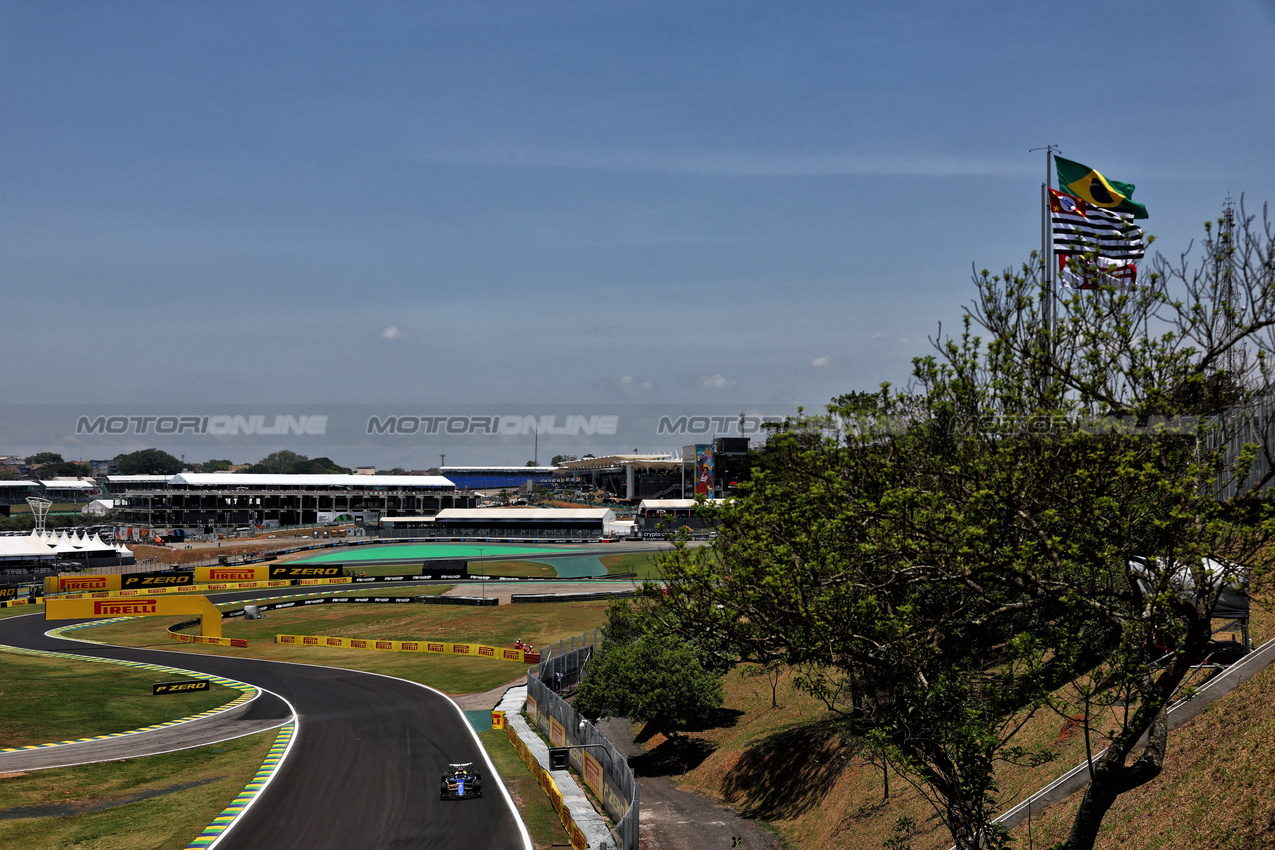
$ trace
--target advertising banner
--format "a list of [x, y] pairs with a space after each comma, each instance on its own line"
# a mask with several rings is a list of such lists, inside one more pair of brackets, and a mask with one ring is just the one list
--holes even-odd
[[137, 574], [120, 576], [122, 589], [145, 588], [164, 588], [182, 586], [189, 586], [194, 584], [194, 576], [190, 573], [163, 575], [151, 575]]
[[264, 581], [270, 578], [268, 566], [219, 566], [195, 567], [194, 574], [194, 581], [198, 583]]
[[589, 786], [600, 799], [602, 797], [603, 789], [603, 776], [601, 763], [590, 754], [588, 750], [584, 750], [583, 759], [583, 777]]
[[148, 616], [198, 615], [201, 619], [201, 635], [220, 638], [222, 634], [222, 620], [220, 611], [204, 596], [199, 594], [126, 598], [46, 599], [45, 620], [58, 620]]
[[344, 575], [343, 567], [339, 565], [329, 566], [314, 566], [288, 565], [275, 565], [268, 568], [269, 572], [268, 579], [296, 579], [339, 578]]
[[696, 444], [695, 449], [695, 494], [712, 497], [714, 491], [714, 450], [712, 444]]
[[210, 683], [206, 680], [199, 680], [195, 681], [181, 681], [175, 682], [153, 683], [152, 690], [152, 695], [156, 695], [202, 691], [206, 691], [210, 689]]
[[[522, 650], [500, 648], [477, 644], [424, 641], [383, 640], [303, 635], [277, 634], [274, 641], [279, 644], [401, 652], [418, 652], [486, 658], [523, 663], [530, 663]], [[330, 600], [315, 600], [325, 602]]]
[[91, 575], [85, 576], [73, 574], [69, 574], [48, 578], [46, 582], [46, 593], [48, 589], [49, 582], [56, 584], [51, 592], [68, 592], [119, 591], [122, 586], [122, 575]]

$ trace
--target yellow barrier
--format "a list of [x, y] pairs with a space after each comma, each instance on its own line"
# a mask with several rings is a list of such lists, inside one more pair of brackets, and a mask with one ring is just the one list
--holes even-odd
[[45, 579], [45, 594], [64, 592], [87, 591], [120, 591], [122, 584], [122, 576], [117, 574], [108, 575], [78, 575], [50, 576]]
[[123, 598], [137, 596], [147, 596], [178, 593], [203, 593], [213, 590], [246, 589], [269, 587], [286, 587], [291, 585], [291, 581], [283, 580], [263, 581], [237, 582], [190, 586], [144, 588], [115, 591], [103, 591], [88, 593], [76, 593], [64, 594], [60, 598], [69, 599], [102, 598]]
[[351, 583], [349, 578], [302, 578], [297, 580], [298, 585], [318, 585], [341, 584], [347, 584]]
[[201, 632], [203, 636], [222, 638], [222, 623], [221, 612], [204, 596], [189, 596], [169, 598], [162, 597], [65, 599], [53, 598], [46, 600], [45, 611], [46, 620], [86, 619], [93, 618], [151, 616], [199, 615], [201, 619]]
[[224, 566], [196, 567], [194, 573], [195, 583], [228, 582], [261, 581], [269, 580], [269, 567], [265, 566]]
[[569, 810], [563, 800], [561, 793], [549, 773], [540, 765], [511, 725], [506, 724], [505, 728], [509, 739], [517, 752], [549, 798], [567, 833], [573, 850], [587, 850], [588, 844], [582, 832], [572, 818]]
[[411, 641], [364, 639], [300, 635], [276, 634], [275, 643], [291, 645], [406, 652], [423, 652], [529, 663], [526, 654], [522, 650], [498, 648], [484, 645], [464, 643], [448, 643], [432, 641]]
[[178, 632], [168, 631], [169, 639], [177, 640], [182, 642], [246, 648], [249, 642], [245, 639], [239, 638], [212, 637], [203, 635], [192, 635]]
[[24, 597], [0, 602], [0, 607], [13, 607], [25, 605], [38, 605], [43, 604], [43, 597], [38, 597], [34, 599]]

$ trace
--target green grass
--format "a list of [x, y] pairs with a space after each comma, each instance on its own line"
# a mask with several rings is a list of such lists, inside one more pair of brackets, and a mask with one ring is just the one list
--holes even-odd
[[637, 573], [637, 580], [660, 580], [663, 575], [657, 563], [660, 553], [652, 552], [648, 553], [630, 553], [601, 556], [600, 560], [610, 574]]
[[606, 621], [607, 601], [498, 606], [493, 608], [410, 604], [383, 604], [360, 606], [317, 606], [266, 612], [264, 620], [228, 620], [223, 623], [223, 636], [248, 639], [248, 649], [185, 644], [167, 638], [171, 618], [141, 618], [77, 631], [75, 636], [120, 645], [317, 664], [386, 674], [429, 685], [450, 694], [472, 693], [486, 690], [525, 674], [525, 666], [519, 663], [421, 653], [383, 652], [274, 644], [275, 634], [297, 634], [397, 640], [435, 640], [447, 642], [473, 642], [510, 648], [519, 637], [540, 647], [596, 627]]
[[[481, 572], [488, 575], [547, 578], [555, 578], [558, 572], [550, 565], [536, 561], [522, 560], [484, 560], [481, 564]], [[369, 576], [404, 575], [420, 575], [419, 571], [414, 564], [386, 564], [351, 567], [351, 572], [365, 572]], [[471, 565], [471, 572], [480, 572], [479, 562], [475, 561]], [[386, 587], [378, 584], [371, 587]]]
[[[273, 730], [227, 742], [161, 755], [58, 769], [6, 775], [0, 779], [0, 846], [33, 850], [181, 850], [204, 830], [254, 777], [277, 735]], [[12, 818], [13, 810], [39, 806], [59, 806], [51, 815]]]
[[581, 549], [546, 546], [525, 546], [494, 544], [396, 544], [352, 547], [299, 559], [295, 563], [349, 562], [387, 560], [461, 559], [473, 561], [518, 555], [563, 554], [582, 554]]
[[510, 742], [504, 730], [492, 729], [478, 734], [479, 738], [514, 800], [525, 823], [536, 847], [569, 846], [569, 838], [548, 798]]
[[26, 746], [127, 731], [192, 715], [226, 704], [241, 695], [238, 690], [212, 684], [209, 690], [152, 697], [151, 686], [154, 682], [180, 680], [182, 676], [110, 664], [0, 653], [0, 747]]

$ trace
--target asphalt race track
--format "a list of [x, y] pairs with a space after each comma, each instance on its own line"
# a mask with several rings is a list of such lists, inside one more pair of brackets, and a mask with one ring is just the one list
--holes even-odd
[[[247, 682], [290, 703], [299, 719], [295, 741], [278, 774], [236, 825], [215, 845], [221, 850], [397, 848], [531, 849], [531, 842], [507, 794], [502, 789], [466, 719], [452, 701], [439, 692], [409, 682], [361, 672], [296, 664], [104, 646], [45, 637], [44, 631], [72, 622], [47, 623], [41, 614], [0, 619], [0, 645], [169, 665]], [[486, 794], [480, 799], [444, 802], [438, 800], [438, 779], [449, 762], [472, 762], [483, 769]], [[260, 712], [281, 713], [279, 700], [258, 700]]]

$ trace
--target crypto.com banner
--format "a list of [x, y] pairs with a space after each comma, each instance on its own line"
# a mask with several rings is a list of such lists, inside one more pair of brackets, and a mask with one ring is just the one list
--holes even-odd
[[105, 446], [157, 447], [288, 446], [302, 452], [330, 446], [370, 446], [525, 445], [535, 440], [545, 447], [664, 447], [702, 443], [718, 436], [763, 439], [765, 422], [780, 422], [797, 411], [779, 406], [585, 404], [575, 405], [345, 405], [321, 404], [210, 405], [0, 405], [0, 449], [24, 447], [63, 448]]

